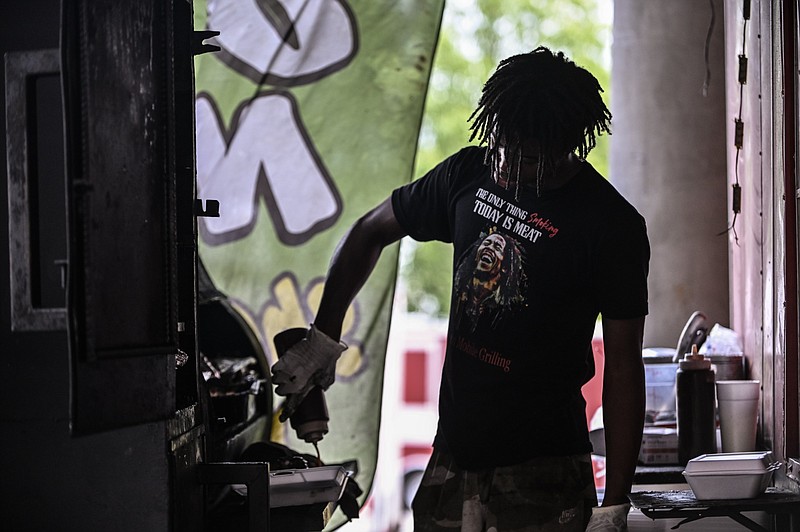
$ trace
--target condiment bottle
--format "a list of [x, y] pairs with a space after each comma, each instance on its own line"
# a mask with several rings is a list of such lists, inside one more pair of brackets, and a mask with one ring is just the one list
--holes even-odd
[[[316, 385], [309, 392], [303, 400], [297, 407], [289, 419], [291, 427], [296, 431], [298, 438], [315, 445], [328, 433], [328, 426], [329, 416], [323, 390]], [[273, 339], [278, 357], [282, 356], [289, 348], [306, 337], [307, 329], [303, 328], [291, 328], [278, 333]]]
[[677, 427], [678, 439], [678, 456], [680, 464], [684, 465], [691, 459], [703, 454], [717, 453], [715, 415], [715, 377], [710, 360], [697, 352], [697, 345], [693, 344], [691, 353], [686, 355], [679, 363], [676, 378]]

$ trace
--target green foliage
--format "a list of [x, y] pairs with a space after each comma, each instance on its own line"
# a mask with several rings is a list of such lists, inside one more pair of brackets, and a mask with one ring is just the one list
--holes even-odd
[[445, 317], [448, 311], [451, 292], [452, 268], [452, 245], [436, 242], [417, 243], [409, 239], [405, 239], [403, 245], [409, 260], [402, 260], [400, 274], [404, 282], [407, 304], [407, 310], [411, 312], [421, 312], [432, 316]]
[[[469, 142], [468, 119], [477, 104], [482, 86], [500, 60], [514, 54], [527, 52], [541, 45], [564, 52], [568, 57], [594, 74], [606, 91], [604, 95], [608, 106], [610, 73], [609, 61], [610, 21], [607, 15], [612, 0], [447, 0], [434, 63], [419, 142], [414, 176], [418, 177]], [[425, 312], [439, 316], [447, 316], [449, 306], [452, 253], [449, 246], [429, 243], [411, 246], [409, 263], [403, 265], [401, 275], [407, 291], [408, 310]], [[608, 140], [603, 135], [589, 157], [590, 162], [603, 174], [607, 176]]]

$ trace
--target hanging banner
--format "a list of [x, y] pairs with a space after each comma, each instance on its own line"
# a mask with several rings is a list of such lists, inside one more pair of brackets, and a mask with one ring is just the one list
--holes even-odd
[[[315, 316], [330, 256], [349, 226], [361, 215], [387, 197], [392, 189], [410, 180], [423, 106], [444, 0], [209, 0], [195, 2], [195, 29], [218, 31], [218, 36], [205, 42], [219, 46], [222, 50], [196, 58], [196, 137], [198, 198], [220, 201], [220, 217], [199, 219], [199, 254], [217, 288], [227, 294], [256, 330], [272, 364], [275, 360], [273, 335], [289, 327], [307, 327]], [[328, 464], [358, 459], [360, 486], [367, 492], [375, 469], [385, 351], [396, 272], [398, 245], [388, 248], [347, 314], [342, 339], [349, 347], [337, 365], [337, 381], [326, 394], [330, 415], [330, 432], [320, 444], [321, 458]], [[288, 425], [275, 425], [272, 438], [300, 451], [313, 453], [311, 446], [295, 439]]]

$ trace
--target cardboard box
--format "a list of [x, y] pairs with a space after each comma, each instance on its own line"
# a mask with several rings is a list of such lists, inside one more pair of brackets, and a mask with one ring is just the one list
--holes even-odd
[[650, 427], [645, 427], [639, 454], [639, 463], [646, 465], [678, 465], [678, 443], [677, 430], [674, 428]]

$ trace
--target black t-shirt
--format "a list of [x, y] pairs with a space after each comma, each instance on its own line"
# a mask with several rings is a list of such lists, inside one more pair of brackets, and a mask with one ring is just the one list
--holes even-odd
[[452, 242], [454, 246], [452, 301], [447, 346], [439, 400], [439, 425], [434, 446], [450, 451], [462, 469], [477, 469], [519, 463], [535, 456], [572, 455], [591, 451], [581, 387], [594, 373], [591, 342], [598, 313], [615, 320], [646, 316], [649, 249], [644, 218], [587, 162], [565, 186], [536, 195], [535, 190], [524, 187], [517, 202], [512, 191], [496, 186], [484, 161], [485, 148], [469, 147], [451, 156], [420, 179], [393, 192], [392, 203], [396, 219], [414, 240]]

